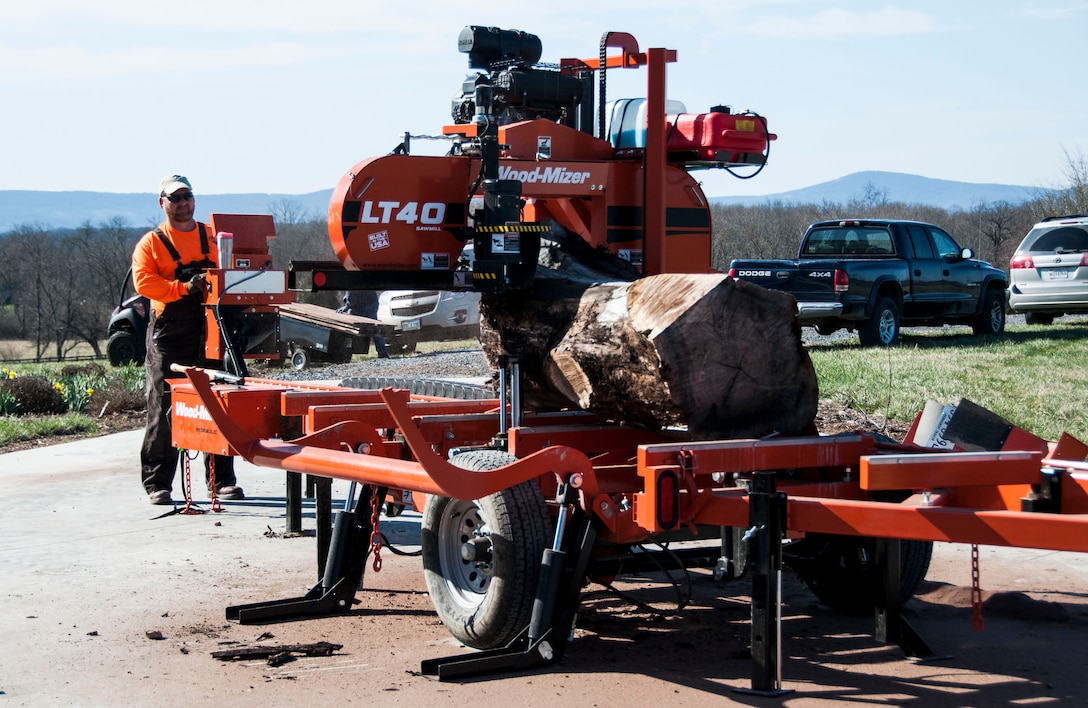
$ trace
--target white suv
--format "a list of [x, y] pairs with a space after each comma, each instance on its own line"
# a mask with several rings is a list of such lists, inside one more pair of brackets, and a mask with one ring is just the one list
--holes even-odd
[[376, 316], [382, 323], [395, 325], [394, 337], [388, 341], [391, 353], [414, 351], [419, 341], [449, 341], [479, 338], [479, 312], [480, 294], [475, 292], [425, 291], [400, 290], [381, 292]]
[[1046, 218], [1034, 226], [1017, 248], [1010, 262], [1009, 308], [1013, 313], [1024, 314], [1027, 324], [1050, 324], [1054, 318], [1066, 314], [1088, 314], [1088, 215], [1081, 214]]

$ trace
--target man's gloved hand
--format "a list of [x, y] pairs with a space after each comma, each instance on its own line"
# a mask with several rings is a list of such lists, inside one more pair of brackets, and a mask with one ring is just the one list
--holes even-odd
[[210, 288], [210, 283], [207, 281], [206, 274], [202, 272], [193, 276], [185, 285], [187, 293], [192, 294], [200, 292], [201, 293], [207, 292]]

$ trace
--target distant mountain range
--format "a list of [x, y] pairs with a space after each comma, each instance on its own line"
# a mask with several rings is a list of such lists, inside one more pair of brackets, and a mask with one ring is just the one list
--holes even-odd
[[[864, 171], [802, 189], [761, 196], [729, 197], [711, 197], [713, 203], [757, 205], [770, 202], [798, 203], [844, 203], [863, 197], [875, 189], [888, 201], [927, 205], [949, 209], [968, 209], [977, 204], [1004, 201], [1015, 204], [1033, 199], [1038, 190], [1022, 186], [957, 182], [891, 172]], [[95, 225], [120, 217], [129, 226], [149, 228], [163, 220], [155, 195], [72, 191], [51, 192], [47, 191], [0, 190], [0, 234], [22, 225], [39, 225], [46, 228], [74, 228], [88, 222]], [[273, 214], [285, 208], [297, 218], [323, 217], [327, 211], [332, 189], [299, 195], [251, 193], [241, 194], [197, 195], [197, 216], [204, 221], [210, 213], [238, 213]]]
[[1016, 205], [1035, 198], [1040, 190], [1031, 187], [987, 183], [981, 184], [935, 179], [908, 174], [878, 171], [863, 171], [805, 188], [763, 196], [725, 197], [711, 197], [710, 201], [715, 203], [756, 205], [776, 201], [793, 204], [820, 204], [826, 202], [845, 204], [853, 200], [862, 200], [868, 191], [878, 190], [886, 201], [931, 206], [950, 210], [969, 209], [980, 203], [1006, 202]]
[[[95, 225], [120, 217], [129, 226], [152, 228], [163, 220], [163, 214], [153, 193], [132, 194], [83, 191], [63, 191], [59, 192], [14, 190], [0, 190], [0, 233], [7, 232], [20, 225], [39, 225], [49, 228], [74, 228], [88, 222]], [[205, 221], [210, 213], [275, 214], [277, 205], [290, 205], [290, 211], [297, 217], [324, 217], [327, 211], [332, 189], [301, 195], [252, 193], [242, 194], [197, 195], [197, 218]]]

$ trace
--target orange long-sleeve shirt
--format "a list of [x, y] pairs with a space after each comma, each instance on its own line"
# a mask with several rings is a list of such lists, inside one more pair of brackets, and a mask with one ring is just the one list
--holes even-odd
[[[166, 304], [181, 299], [186, 293], [185, 282], [174, 279], [177, 263], [153, 231], [149, 231], [138, 242], [133, 252], [132, 263], [133, 284], [137, 293], [149, 298], [152, 308], [156, 314], [161, 314]], [[177, 251], [182, 263], [198, 262], [205, 257], [201, 250], [199, 226], [190, 231], [181, 231], [171, 228], [168, 221], [158, 225]], [[206, 257], [210, 260], [217, 263], [218, 259], [214, 238], [209, 227], [205, 226], [208, 237], [209, 252]]]

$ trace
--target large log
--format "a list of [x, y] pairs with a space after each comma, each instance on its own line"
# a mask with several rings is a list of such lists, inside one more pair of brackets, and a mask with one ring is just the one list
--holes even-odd
[[532, 408], [582, 408], [609, 420], [648, 427], [686, 426], [692, 439], [753, 437], [775, 431], [791, 435], [809, 430], [817, 413], [818, 392], [815, 372], [801, 340], [794, 298], [721, 275], [670, 274], [646, 277], [635, 281], [588, 284], [542, 267], [533, 287], [526, 291], [484, 296], [481, 309], [481, 342], [493, 367], [501, 354], [518, 356], [522, 368], [524, 399]]

